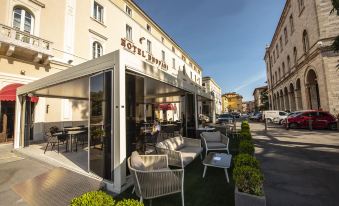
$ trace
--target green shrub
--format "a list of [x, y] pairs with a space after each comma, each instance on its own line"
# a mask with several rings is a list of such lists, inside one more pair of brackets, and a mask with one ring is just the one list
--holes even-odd
[[235, 184], [240, 192], [248, 193], [253, 195], [262, 196], [263, 194], [263, 177], [262, 173], [258, 169], [250, 167], [251, 166], [242, 166], [238, 167], [235, 167], [233, 171], [233, 178], [235, 182]]
[[114, 202], [113, 197], [102, 191], [93, 191], [84, 194], [79, 197], [73, 199], [71, 202], [70, 206], [114, 206], [115, 204], [115, 200]]
[[132, 199], [125, 199], [121, 201], [120, 201], [115, 205], [117, 206], [144, 206], [144, 204], [136, 200]]
[[239, 147], [239, 153], [242, 154], [246, 154], [253, 155], [254, 153], [254, 146], [252, 142], [248, 140], [244, 140], [240, 142]]
[[259, 163], [257, 159], [252, 156], [248, 154], [240, 154], [236, 156], [234, 160], [234, 167], [249, 166], [253, 168], [259, 169]]
[[252, 140], [252, 136], [250, 132], [248, 131], [241, 131], [240, 134], [240, 138], [243, 140]]

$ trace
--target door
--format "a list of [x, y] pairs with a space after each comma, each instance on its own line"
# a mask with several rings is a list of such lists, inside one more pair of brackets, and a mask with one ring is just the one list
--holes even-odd
[[112, 160], [113, 129], [113, 116], [112, 112], [113, 102], [113, 71], [107, 71], [90, 77], [90, 89], [89, 87], [90, 92], [89, 96], [90, 104], [89, 131], [89, 170], [94, 173], [103, 178], [109, 180], [113, 180], [114, 176], [112, 170], [113, 165]]

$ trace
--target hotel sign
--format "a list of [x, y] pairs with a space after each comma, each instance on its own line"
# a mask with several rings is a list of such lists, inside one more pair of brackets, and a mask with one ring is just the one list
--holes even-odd
[[164, 62], [163, 61], [156, 58], [151, 54], [144, 50], [136, 46], [132, 43], [125, 39], [121, 38], [121, 46], [125, 49], [136, 55], [138, 55], [144, 58], [146, 61], [161, 67], [163, 69], [168, 70], [168, 65]]

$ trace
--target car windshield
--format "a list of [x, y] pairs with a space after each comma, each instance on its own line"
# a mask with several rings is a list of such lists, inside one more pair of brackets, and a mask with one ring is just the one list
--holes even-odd
[[288, 116], [292, 117], [295, 117], [301, 115], [303, 113], [301, 112], [294, 112], [296, 113], [292, 113]]
[[222, 115], [220, 115], [219, 118], [230, 118], [231, 116], [232, 115], [224, 114]]

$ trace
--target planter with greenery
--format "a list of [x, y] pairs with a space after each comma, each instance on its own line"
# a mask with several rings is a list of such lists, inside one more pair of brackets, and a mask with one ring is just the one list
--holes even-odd
[[240, 154], [236, 156], [234, 160], [234, 167], [249, 166], [253, 168], [260, 169], [259, 162], [256, 158], [248, 154]]
[[132, 199], [124, 199], [118, 202], [115, 201], [112, 196], [108, 194], [103, 191], [92, 191], [75, 198], [71, 201], [70, 206], [144, 206], [144, 204], [136, 200]]
[[255, 149], [253, 144], [252, 141], [248, 140], [242, 140], [239, 145], [239, 153], [241, 154], [245, 154], [254, 155], [254, 153]]
[[238, 206], [265, 206], [266, 204], [266, 199], [264, 194], [263, 185], [263, 176], [260, 170], [256, 168], [249, 166], [244, 165], [246, 166], [243, 166], [235, 167], [233, 171], [233, 178], [235, 182], [235, 205]]

